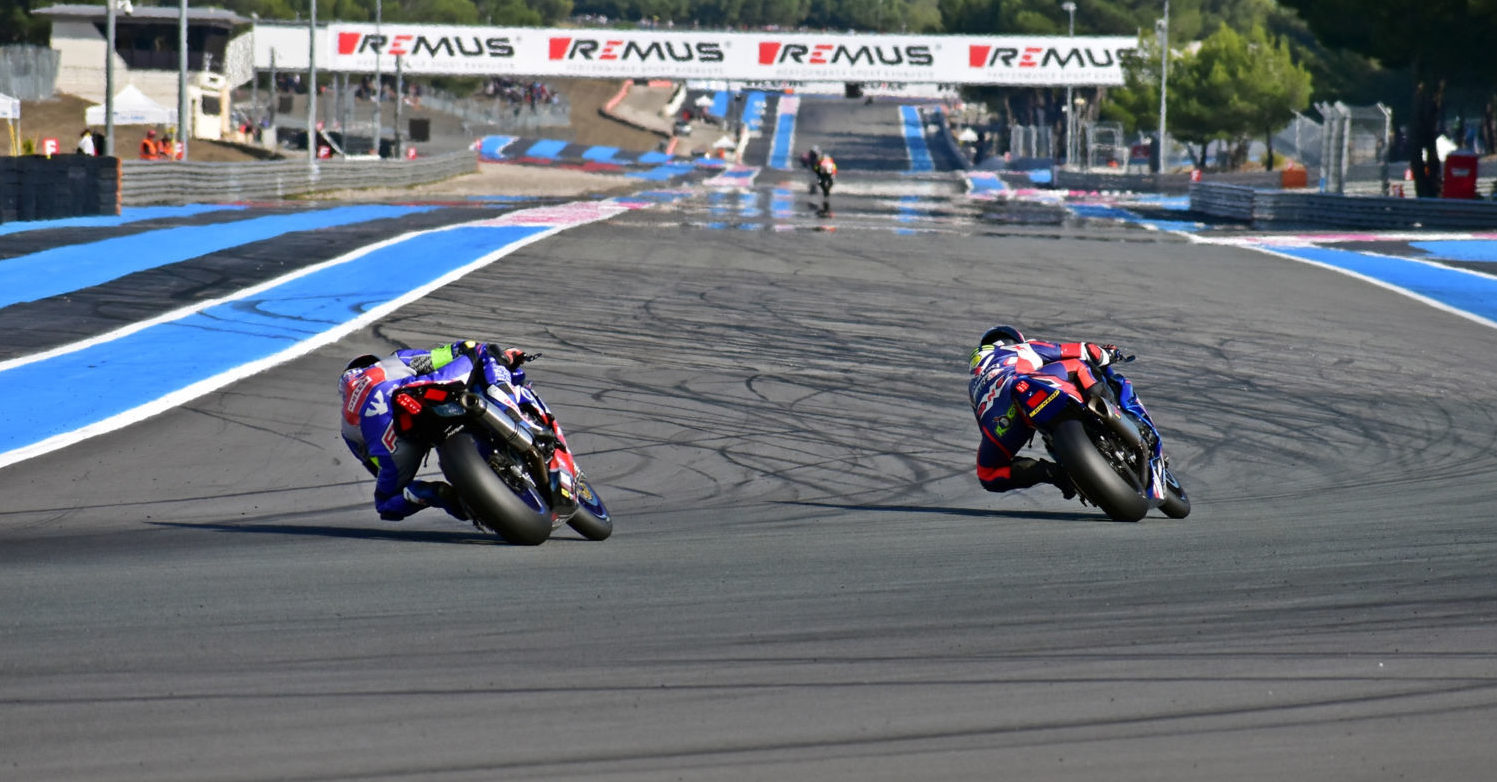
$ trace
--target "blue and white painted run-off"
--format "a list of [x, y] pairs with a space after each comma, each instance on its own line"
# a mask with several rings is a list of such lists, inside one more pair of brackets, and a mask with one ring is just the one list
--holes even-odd
[[28, 389], [67, 388], [69, 393], [50, 396], [47, 415], [17, 420], [0, 430], [0, 465], [26, 456], [23, 449], [107, 422], [162, 399], [263, 361], [320, 336], [342, 334], [364, 314], [385, 307], [475, 262], [552, 229], [544, 226], [507, 226], [461, 227], [418, 234], [338, 263], [333, 263], [259, 291], [129, 333], [28, 363], [9, 362], [0, 372], [0, 397], [25, 398]]
[[900, 106], [901, 127], [910, 161], [910, 170], [914, 172], [929, 172], [934, 170], [934, 162], [931, 156], [925, 139], [923, 126], [918, 109], [912, 106]]
[[48, 414], [13, 421], [0, 430], [0, 466], [26, 459], [126, 426], [331, 343], [417, 299], [528, 244], [565, 229], [683, 195], [664, 191], [601, 202], [584, 202], [529, 209], [478, 222], [410, 233], [377, 243], [221, 299], [185, 308], [99, 337], [41, 353], [0, 362], [0, 398], [24, 399], [38, 388], [69, 389], [49, 398]]
[[1344, 272], [1490, 326], [1497, 327], [1497, 278], [1476, 272], [1445, 266], [1432, 262], [1318, 246], [1283, 246], [1267, 242], [1260, 246], [1264, 250]]
[[[308, 212], [268, 216], [219, 224], [171, 227], [76, 245], [58, 247], [6, 260], [0, 267], [0, 307], [69, 293], [136, 273], [294, 232], [314, 230], [401, 216], [434, 208], [429, 206], [358, 205]], [[67, 269], [66, 275], [54, 273], [59, 269]]]
[[772, 139], [769, 162], [769, 168], [787, 170], [791, 168], [791, 157], [800, 99], [796, 96], [782, 96], [778, 102], [775, 132]]
[[230, 204], [191, 204], [193, 205], [122, 207], [120, 215], [85, 216], [36, 221], [13, 222], [0, 224], [0, 236], [29, 231], [66, 228], [115, 227], [148, 220], [189, 217], [206, 213], [230, 210], [243, 210], [246, 206]]

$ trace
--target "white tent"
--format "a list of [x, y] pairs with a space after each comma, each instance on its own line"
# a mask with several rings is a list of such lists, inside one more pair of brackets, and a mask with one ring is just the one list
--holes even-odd
[[0, 119], [16, 120], [20, 119], [21, 104], [20, 100], [0, 93]]
[[[114, 101], [114, 124], [119, 125], [175, 125], [177, 110], [164, 107], [149, 98], [133, 85], [129, 85], [116, 94]], [[92, 126], [106, 125], [104, 104], [88, 107], [86, 111], [86, 124]]]

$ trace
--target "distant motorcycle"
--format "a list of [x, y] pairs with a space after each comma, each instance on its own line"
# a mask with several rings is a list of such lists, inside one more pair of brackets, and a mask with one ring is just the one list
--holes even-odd
[[819, 191], [823, 194], [823, 201], [827, 201], [834, 185], [837, 172], [836, 162], [828, 155], [819, 155], [814, 152], [809, 151], [800, 157], [800, 165], [810, 173], [809, 192], [813, 195]]
[[816, 174], [816, 183], [815, 187], [819, 188], [822, 193], [824, 201], [829, 200], [829, 196], [835, 182], [835, 167], [830, 172], [823, 170], [818, 170]]
[[[570, 448], [551, 411], [529, 385], [516, 383], [509, 371], [499, 367], [500, 378], [489, 385], [481, 367], [475, 367], [464, 389], [440, 385], [425, 385], [392, 395], [392, 403], [400, 408], [396, 421], [402, 435], [435, 445], [442, 471], [457, 492], [474, 523], [513, 544], [540, 545], [564, 522], [591, 541], [610, 537], [613, 527], [609, 512], [571, 456]], [[560, 455], [565, 464], [553, 482], [549, 467], [553, 455]], [[525, 354], [521, 363], [539, 358], [538, 354]]]
[[1028, 375], [1014, 385], [1022, 400], [1016, 408], [1040, 433], [1048, 451], [1069, 477], [1081, 496], [1116, 521], [1137, 521], [1154, 507], [1170, 518], [1185, 518], [1192, 508], [1186, 491], [1170, 469], [1159, 432], [1128, 380], [1110, 365], [1095, 370], [1102, 380], [1083, 393], [1070, 382], [1047, 375]]

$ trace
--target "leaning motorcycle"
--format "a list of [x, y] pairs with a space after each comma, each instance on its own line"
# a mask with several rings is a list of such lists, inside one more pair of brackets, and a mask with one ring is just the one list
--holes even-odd
[[[1185, 518], [1192, 510], [1187, 493], [1169, 467], [1169, 459], [1163, 451], [1160, 433], [1127, 379], [1110, 365], [1095, 369], [1099, 381], [1082, 393], [1070, 382], [1047, 375], [1028, 375], [1014, 383], [1016, 410], [1039, 431], [1047, 450], [1069, 477], [1080, 495], [1116, 521], [1137, 521], [1154, 507], [1170, 518]], [[1133, 361], [1133, 355], [1121, 360]]]
[[[609, 538], [613, 528], [608, 510], [576, 465], [565, 437], [550, 410], [532, 388], [502, 367], [497, 367], [491, 383], [480, 366], [475, 368], [465, 384], [426, 384], [391, 395], [396, 409], [396, 425], [401, 434], [435, 446], [442, 471], [457, 492], [473, 523], [516, 545], [540, 545], [564, 522], [591, 541]], [[553, 474], [549, 467], [555, 455], [561, 467]], [[539, 353], [523, 355], [522, 363], [539, 357]]]

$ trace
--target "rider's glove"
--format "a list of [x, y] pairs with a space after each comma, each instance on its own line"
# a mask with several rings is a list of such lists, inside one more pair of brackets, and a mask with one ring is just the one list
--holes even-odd
[[1118, 346], [1111, 344], [1098, 345], [1086, 344], [1084, 350], [1095, 366], [1104, 367], [1123, 360], [1123, 352]]
[[511, 348], [504, 350], [501, 354], [501, 363], [508, 369], [512, 371], [521, 366], [527, 358], [525, 353], [522, 349], [516, 348]]

